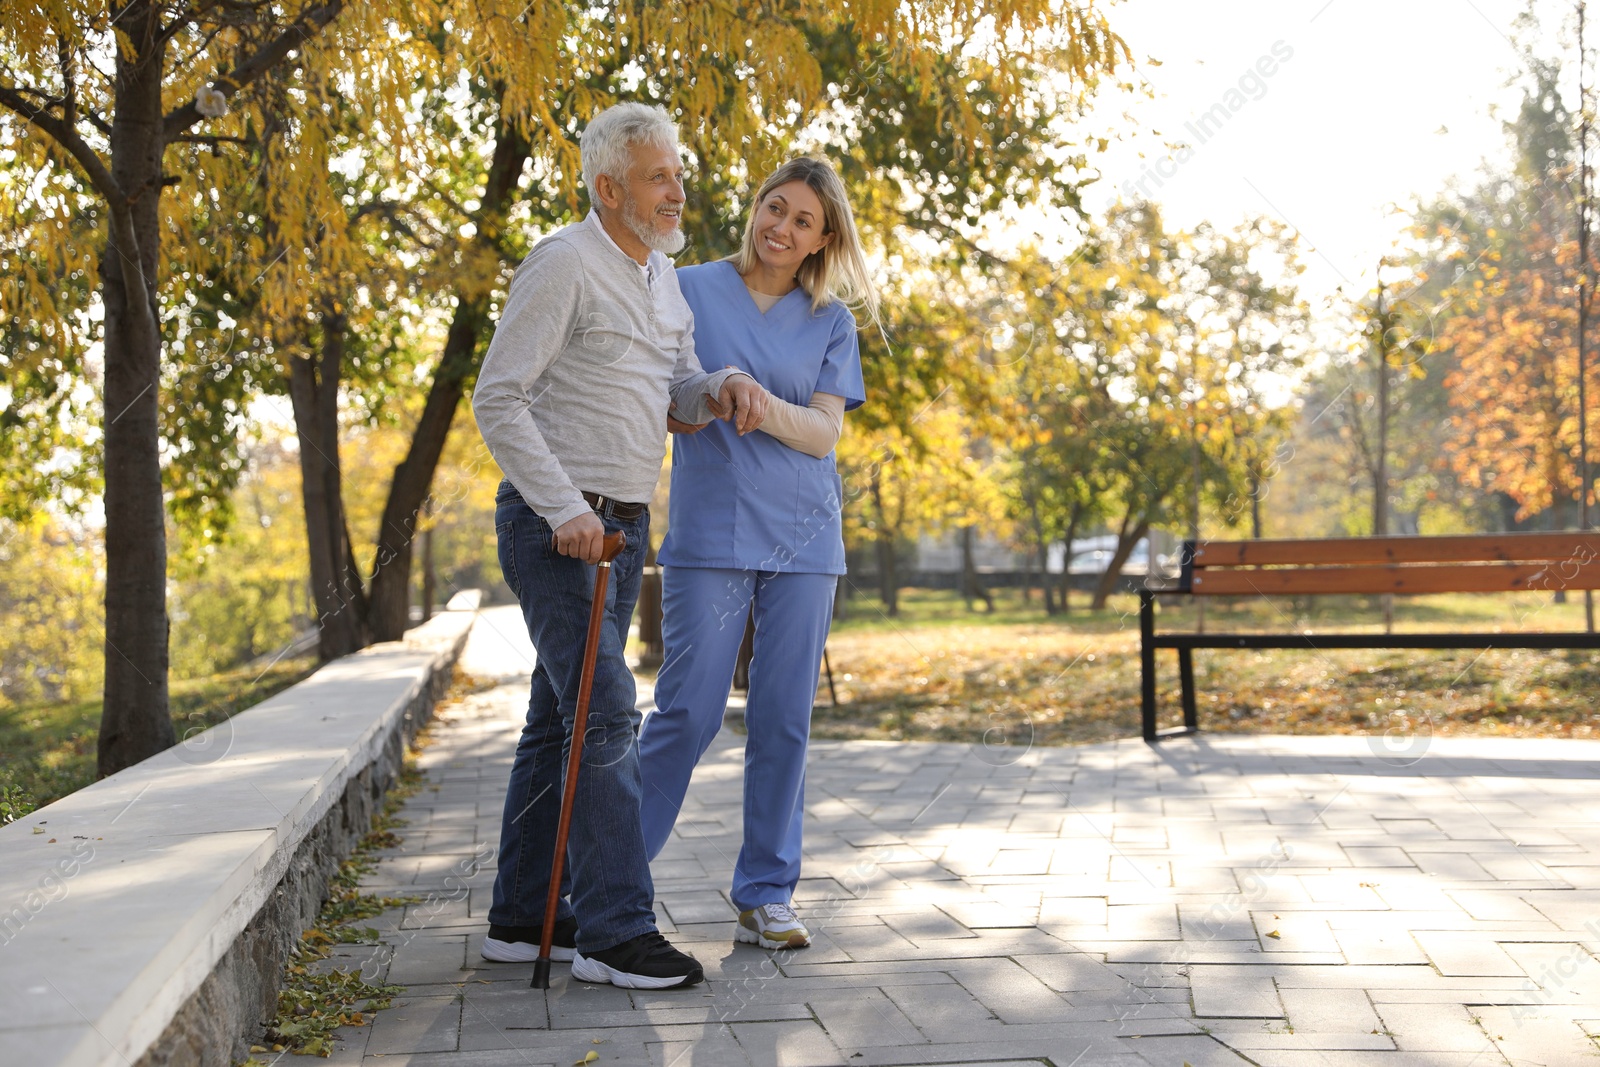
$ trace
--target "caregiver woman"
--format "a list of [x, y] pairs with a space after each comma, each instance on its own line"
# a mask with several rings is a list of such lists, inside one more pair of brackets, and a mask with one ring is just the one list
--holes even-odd
[[792, 909], [791, 896], [800, 875], [805, 767], [810, 718], [838, 575], [845, 571], [840, 515], [842, 495], [833, 455], [846, 411], [865, 401], [853, 304], [876, 322], [876, 301], [843, 183], [827, 162], [798, 158], [784, 165], [760, 187], [737, 256], [678, 270], [679, 285], [694, 314], [694, 342], [703, 367], [735, 367], [753, 375], [772, 397], [760, 428], [741, 436], [727, 419], [674, 437], [669, 529], [658, 558], [663, 565], [663, 663], [655, 688], [657, 710], [647, 718], [641, 736], [642, 822], [647, 852], [654, 859], [670, 835], [696, 763], [719, 731], [747, 616], [754, 615], [754, 637], [746, 716], [743, 844], [734, 870], [731, 896], [740, 913], [735, 938], [771, 949], [805, 947], [811, 935]]

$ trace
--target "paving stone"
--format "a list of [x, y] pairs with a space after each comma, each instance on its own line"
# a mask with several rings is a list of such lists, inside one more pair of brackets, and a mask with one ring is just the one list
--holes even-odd
[[1103, 926], [1107, 923], [1107, 901], [1105, 896], [1075, 897], [1061, 897], [1052, 896], [1042, 899], [1038, 925]]
[[366, 1054], [371, 1057], [403, 1052], [431, 1052], [452, 1051], [457, 1047], [461, 1024], [461, 997], [396, 998], [389, 1008], [374, 1014], [371, 1034], [366, 1044]]
[[425, 932], [415, 936], [399, 935], [388, 969], [387, 981], [392, 984], [406, 985], [415, 982], [460, 980], [465, 964], [467, 935]]
[[994, 959], [990, 958], [953, 963], [949, 973], [995, 1016], [1006, 1024], [1045, 1023], [1059, 1020], [1069, 1006], [1068, 1002], [1032, 973], [1011, 959]]
[[833, 1043], [842, 1051], [849, 1053], [876, 1046], [905, 1046], [927, 1044], [929, 1040], [882, 990], [876, 989], [853, 990], [849, 994], [813, 995], [806, 1001]]
[[1031, 911], [1006, 905], [998, 901], [979, 901], [942, 904], [941, 908], [958, 923], [969, 930], [1005, 928], [1029, 928], [1035, 926], [1038, 919], [1036, 908]]
[[1285, 1011], [1278, 999], [1275, 985], [1270, 975], [1255, 967], [1196, 965], [1189, 968], [1195, 1015], [1202, 1018], [1281, 1018]]
[[1240, 1067], [1250, 1061], [1225, 1043], [1213, 1037], [1204, 1035], [1176, 1035], [1161, 1037], [1149, 1037], [1126, 1041], [1126, 1047], [1133, 1051], [1149, 1064], [1161, 1067], [1186, 1063], [1194, 1067]]
[[1473, 1015], [1473, 1010], [1458, 1004], [1441, 1004], [1429, 1005], [1386, 1003], [1380, 1001], [1374, 1006], [1382, 1020], [1382, 1029], [1390, 1035], [1399, 1049], [1416, 1052], [1474, 1052], [1493, 1053], [1493, 1046]]
[[461, 1051], [442, 1053], [391, 1054], [373, 1057], [365, 1061], [366, 1067], [559, 1067], [562, 1061], [531, 1058], [527, 1051], [506, 1049], [490, 1051]]
[[977, 1035], [993, 1031], [999, 1024], [992, 1011], [963, 986], [955, 984], [950, 986], [884, 987], [883, 991], [923, 1034], [936, 1042], [968, 1040]]
[[910, 1049], [884, 1048], [865, 1050], [859, 1058], [852, 1057], [848, 1062], [863, 1067], [898, 1067], [905, 1064], [920, 1067], [936, 1064], [988, 1065], [992, 1067], [1015, 1067], [1028, 1064], [1069, 1064], [1073, 1067], [1148, 1067], [1149, 1061], [1108, 1042], [1103, 1046], [1081, 1039], [1063, 1038], [1047, 1048], [1043, 1042], [1020, 1042], [997, 1045], [993, 1043], [970, 1043]]
[[365, 1058], [366, 1044], [372, 1029], [369, 1015], [369, 1025], [339, 1027], [331, 1037], [332, 1051], [327, 1057], [319, 1058], [319, 1063], [325, 1067], [360, 1067]]
[[739, 913], [717, 892], [702, 892], [695, 894], [667, 896], [658, 893], [656, 904], [664, 908], [674, 923], [680, 925], [711, 922], [731, 922], [737, 919]]
[[374, 984], [384, 984], [386, 977], [388, 963], [393, 951], [392, 946], [382, 943], [368, 946], [352, 945], [336, 945], [328, 957], [313, 962], [307, 967], [312, 973], [327, 974], [336, 971], [352, 972], [360, 976], [363, 981]]
[[1353, 865], [1364, 867], [1412, 867], [1417, 865], [1408, 853], [1401, 847], [1376, 845], [1359, 847], [1346, 845], [1345, 851]]
[[1127, 980], [1096, 958], [1088, 954], [1067, 952], [1047, 954], [1022, 954], [1014, 957], [1016, 962], [1040, 979], [1049, 988], [1058, 992], [1083, 992], [1101, 990], [1121, 990], [1128, 985]]
[[1456, 901], [1468, 915], [1475, 919], [1501, 921], [1539, 921], [1545, 918], [1515, 890], [1481, 890], [1457, 889], [1448, 891], [1450, 897]]
[[814, 1021], [800, 1022], [748, 1023], [734, 1024], [731, 1028], [738, 1043], [753, 1067], [844, 1067], [848, 1062], [820, 1025]]
[[1416, 848], [1412, 854], [1420, 871], [1436, 878], [1453, 881], [1493, 883], [1493, 875], [1469, 854]]
[[1577, 1065], [1592, 1062], [1600, 1053], [1600, 1045], [1569, 1015], [1547, 1008], [1522, 1010], [1495, 1006], [1474, 1009], [1483, 1030], [1505, 1058], [1513, 1065]]
[[1382, 1025], [1364, 989], [1306, 989], [1284, 988], [1279, 990], [1279, 997], [1286, 1010], [1288, 1023], [1296, 1033], [1338, 1033], [1345, 1032], [1370, 1033]]
[[1176, 907], [1169, 904], [1138, 904], [1134, 905], [1116, 905], [1108, 907], [1107, 929], [1110, 937], [1117, 940], [1178, 940], [1181, 936]]
[[969, 938], [977, 936], [973, 930], [950, 917], [946, 911], [934, 908], [903, 912], [885, 916], [882, 921], [907, 940], [917, 943], [953, 938]]
[[666, 1042], [648, 1042], [645, 1047], [651, 1067], [750, 1067], [751, 1061], [730, 1031], [720, 1026], [706, 1028], [704, 1033], [691, 1040]]
[[1464, 938], [1453, 932], [1418, 931], [1413, 935], [1439, 971], [1446, 976], [1470, 975], [1475, 976], [1519, 976], [1526, 973], [1497, 943], [1473, 938]]
[[1400, 1051], [1340, 1050], [1298, 1050], [1270, 1051], [1254, 1050], [1250, 1058], [1260, 1067], [1507, 1067], [1505, 1059], [1478, 1053], [1412, 1053]]
[[[488, 1021], [469, 1004], [462, 1008], [459, 1048], [464, 1051], [481, 1052], [513, 1049], [521, 1051], [535, 1060], [541, 1059], [541, 1054], [549, 1055], [564, 1064], [571, 1064], [592, 1046], [593, 1039], [614, 1039], [618, 1032], [601, 1029], [586, 1030], [578, 1029], [551, 1030], [546, 1027], [501, 1027]], [[646, 1037], [660, 1039], [666, 1027], [637, 1029], [638, 1039], [626, 1042], [639, 1050], [643, 1059], [642, 1041]]]
[[1580, 944], [1556, 942], [1539, 944], [1510, 942], [1500, 944], [1501, 949], [1517, 963], [1539, 988], [1536, 1002], [1543, 1004], [1559, 1003], [1563, 1004], [1580, 1003], [1600, 1005], [1600, 962]]
[[[1580, 1062], [1600, 1014], [1600, 802], [1592, 799], [1592, 744], [1435, 738], [1427, 758], [1409, 769], [1375, 766], [1364, 738], [1207, 736], [1151, 748], [1136, 740], [1032, 752], [1004, 768], [983, 763], [965, 745], [813, 741], [808, 769], [805, 875], [794, 896], [817, 936], [810, 950], [776, 953], [731, 944], [727, 888], [740, 843], [742, 738], [725, 730], [702, 761], [673, 838], [653, 868], [660, 926], [705, 965], [708, 982], [691, 990], [631, 991], [573, 982], [559, 964], [551, 991], [528, 990], [531, 967], [479, 961], [504, 789], [527, 681], [523, 665], [515, 682], [480, 695], [482, 711], [459, 715], [428, 752], [429, 787], [408, 801], [409, 835], [364, 883], [424, 900], [372, 920], [386, 946], [339, 948], [340, 962], [381, 967], [391, 954], [409, 993], [372, 1030], [355, 1029], [337, 1062], [465, 1067], [572, 1063], [593, 1049], [604, 1063], [682, 1067], [1043, 1063], [1129, 1067], [1253, 1063], [1268, 1067], [1461, 1067]], [[446, 1050], [453, 1004], [457, 1043]]]
[[1428, 963], [1428, 957], [1409, 930], [1401, 928], [1333, 929], [1332, 934], [1347, 962], [1353, 965], [1395, 965]]

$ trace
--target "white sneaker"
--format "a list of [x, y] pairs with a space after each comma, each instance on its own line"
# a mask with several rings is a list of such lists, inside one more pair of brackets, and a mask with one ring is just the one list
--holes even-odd
[[[532, 962], [538, 959], [542, 927], [513, 927], [492, 925], [480, 948], [480, 954], [484, 959], [496, 962]], [[551, 960], [557, 962], [572, 961], [575, 954], [575, 937], [577, 926], [575, 918], [557, 919], [552, 938]]]
[[578, 953], [573, 957], [571, 972], [573, 978], [586, 982], [607, 983], [626, 988], [650, 990], [692, 986], [703, 980], [703, 968], [693, 957], [676, 949], [658, 931], [652, 930], [611, 948], [588, 954]]
[[803, 948], [810, 944], [810, 933], [789, 904], [762, 904], [755, 909], [741, 911], [735, 931], [735, 941], [745, 943], [754, 943], [765, 949]]

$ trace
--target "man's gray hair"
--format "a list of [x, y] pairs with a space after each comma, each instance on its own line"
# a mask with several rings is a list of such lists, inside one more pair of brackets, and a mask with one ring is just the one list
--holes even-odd
[[619, 180], [626, 179], [630, 160], [629, 149], [635, 144], [648, 143], [660, 148], [677, 150], [678, 144], [678, 128], [664, 108], [634, 102], [615, 104], [595, 116], [580, 134], [580, 150], [583, 182], [593, 202], [597, 202], [596, 184], [599, 176], [604, 174]]

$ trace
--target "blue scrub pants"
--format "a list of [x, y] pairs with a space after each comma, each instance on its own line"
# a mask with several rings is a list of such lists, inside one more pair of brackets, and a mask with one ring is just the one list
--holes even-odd
[[655, 687], [656, 710], [647, 717], [640, 739], [639, 765], [643, 784], [641, 818], [647, 854], [653, 859], [665, 845], [680, 810], [694, 767], [721, 728], [746, 618], [753, 612], [755, 630], [747, 704], [742, 848], [734, 871], [731, 899], [741, 911], [772, 903], [789, 903], [800, 875], [805, 766], [810, 720], [837, 581], [833, 574], [786, 573], [666, 566], [663, 579], [664, 660]]

